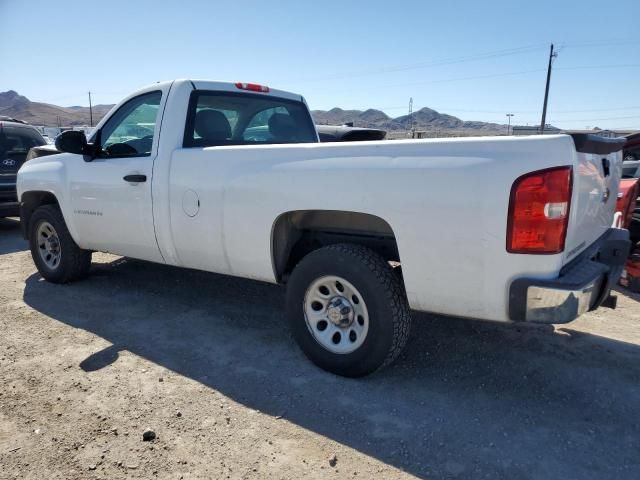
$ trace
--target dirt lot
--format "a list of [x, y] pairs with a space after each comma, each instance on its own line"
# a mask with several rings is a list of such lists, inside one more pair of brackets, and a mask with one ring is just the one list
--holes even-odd
[[[37, 274], [14, 220], [0, 221], [0, 478], [341, 478], [640, 479], [640, 304], [622, 292], [617, 311], [601, 310], [563, 327], [499, 325], [417, 314], [409, 347], [395, 366], [363, 380], [348, 380], [322, 372], [306, 361], [289, 336], [283, 316], [283, 289], [270, 285], [122, 259], [107, 255], [95, 255], [92, 277], [67, 287], [44, 283]], [[141, 438], [146, 427], [154, 430], [158, 438], [148, 443]]]

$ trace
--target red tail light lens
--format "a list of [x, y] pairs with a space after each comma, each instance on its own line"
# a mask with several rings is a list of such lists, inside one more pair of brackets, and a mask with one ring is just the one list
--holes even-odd
[[572, 187], [572, 171], [570, 166], [537, 171], [525, 175], [517, 179], [512, 186], [510, 200], [507, 233], [507, 251], [511, 253], [540, 254], [555, 254], [563, 251], [567, 228]]
[[268, 86], [261, 85], [253, 83], [248, 83], [236, 82], [235, 85], [238, 89], [240, 89], [257, 92], [268, 93], [270, 90]]

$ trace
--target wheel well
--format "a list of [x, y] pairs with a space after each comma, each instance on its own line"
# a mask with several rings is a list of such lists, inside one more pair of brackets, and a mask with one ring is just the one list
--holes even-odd
[[59, 205], [57, 198], [51, 192], [41, 191], [30, 191], [24, 193], [21, 198], [21, 218], [22, 230], [24, 238], [28, 240], [29, 232], [28, 228], [31, 216], [38, 207], [49, 204]]
[[348, 243], [361, 245], [369, 248], [380, 254], [385, 260], [395, 262], [400, 261], [396, 238], [390, 225], [383, 219], [374, 215], [357, 212], [329, 210], [299, 210], [285, 213], [279, 216], [275, 221], [272, 232], [272, 258], [275, 276], [278, 282], [286, 282], [289, 275], [298, 262], [306, 255], [312, 251], [331, 244]]

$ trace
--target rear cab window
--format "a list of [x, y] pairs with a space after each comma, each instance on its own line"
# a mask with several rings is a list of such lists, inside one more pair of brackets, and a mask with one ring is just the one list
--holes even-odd
[[186, 124], [183, 147], [200, 147], [234, 145], [282, 144], [293, 143], [317, 143], [318, 139], [314, 124], [306, 105], [301, 101], [291, 100], [268, 95], [249, 93], [210, 91], [194, 91], [191, 95]]

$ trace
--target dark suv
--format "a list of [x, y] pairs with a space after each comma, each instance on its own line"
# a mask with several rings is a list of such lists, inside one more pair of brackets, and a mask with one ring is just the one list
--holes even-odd
[[19, 216], [19, 205], [16, 190], [16, 178], [18, 170], [26, 160], [27, 154], [32, 147], [41, 146], [47, 143], [43, 137], [34, 127], [21, 123], [9, 121], [0, 121], [0, 217]]

